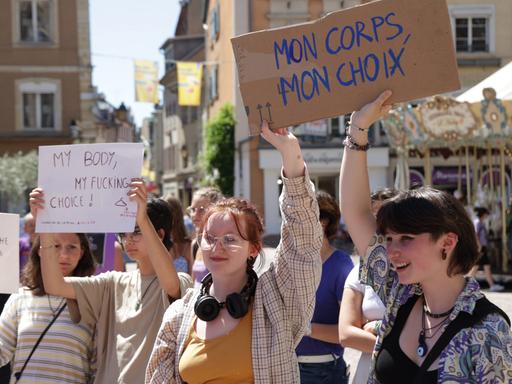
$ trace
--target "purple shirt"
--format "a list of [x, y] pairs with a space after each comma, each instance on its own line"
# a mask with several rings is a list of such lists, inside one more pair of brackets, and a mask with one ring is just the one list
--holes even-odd
[[[311, 323], [330, 324], [338, 324], [339, 311], [346, 279], [353, 267], [353, 263], [349, 255], [337, 249], [323, 264], [321, 281], [316, 292], [316, 302], [314, 312]], [[338, 356], [343, 356], [343, 349], [339, 343], [331, 343], [322, 341], [305, 336], [301, 341], [296, 349], [297, 355], [314, 355], [335, 354]]]

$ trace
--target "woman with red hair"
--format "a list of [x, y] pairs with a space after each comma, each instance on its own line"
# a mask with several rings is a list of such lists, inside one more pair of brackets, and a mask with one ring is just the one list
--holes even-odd
[[210, 273], [203, 279], [199, 289], [189, 290], [183, 299], [174, 303], [165, 314], [146, 372], [146, 383], [200, 383], [204, 382], [233, 383], [248, 382], [265, 383], [299, 383], [299, 373], [295, 347], [307, 330], [314, 307], [315, 292], [320, 279], [321, 267], [320, 251], [323, 234], [319, 219], [319, 212], [312, 184], [309, 179], [297, 139], [285, 129], [272, 132], [265, 122], [262, 127], [262, 136], [280, 152], [283, 160], [283, 191], [280, 199], [282, 216], [281, 241], [277, 248], [273, 265], [258, 278], [252, 267], [262, 251], [263, 224], [254, 206], [245, 200], [234, 198], [221, 201], [208, 209], [203, 220], [204, 224], [199, 242], [205, 263]]

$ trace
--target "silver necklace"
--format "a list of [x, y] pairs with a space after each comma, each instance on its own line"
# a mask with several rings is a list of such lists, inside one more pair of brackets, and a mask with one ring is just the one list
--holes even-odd
[[50, 309], [54, 316], [55, 316], [60, 309], [65, 299], [66, 298], [62, 298], [57, 307], [57, 309], [54, 309], [51, 303], [50, 296], [51, 295], [46, 295], [47, 297], [48, 302]]
[[[135, 310], [138, 311], [142, 304], [142, 301], [150, 288], [157, 278], [157, 276], [155, 276], [151, 281], [144, 291], [141, 296], [139, 295], [139, 297], [137, 301], [135, 306]], [[142, 280], [141, 282], [141, 287], [139, 287], [142, 288]], [[140, 294], [141, 288], [139, 291]], [[140, 274], [139, 277], [140, 279]]]

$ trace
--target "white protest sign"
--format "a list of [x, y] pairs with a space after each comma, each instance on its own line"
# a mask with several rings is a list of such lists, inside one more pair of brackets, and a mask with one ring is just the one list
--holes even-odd
[[141, 176], [144, 148], [142, 143], [108, 143], [104, 144], [85, 144], [39, 147], [38, 184], [44, 191], [45, 208], [37, 214], [36, 231], [40, 233], [51, 232], [100, 233], [115, 232], [130, 232], [134, 230], [137, 205], [129, 200], [127, 193], [132, 178]]
[[0, 213], [0, 263], [2, 270], [2, 276], [0, 279], [0, 293], [16, 293], [19, 287], [19, 223], [20, 219], [18, 214], [12, 214]]

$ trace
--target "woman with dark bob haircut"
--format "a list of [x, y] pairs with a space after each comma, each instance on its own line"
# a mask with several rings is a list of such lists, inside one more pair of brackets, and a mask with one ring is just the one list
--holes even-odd
[[[77, 304], [64, 298], [47, 294], [43, 284], [40, 257], [41, 242], [38, 236], [34, 243], [27, 263], [24, 268], [21, 280], [23, 287], [9, 298], [0, 317], [0, 367], [11, 362], [12, 372], [11, 383], [24, 378], [26, 382], [38, 379], [50, 378], [65, 382], [90, 382], [94, 374], [94, 365], [95, 355], [93, 345], [94, 328], [89, 324], [73, 322], [69, 307]], [[60, 270], [64, 276], [89, 276], [95, 272], [95, 264], [86, 235], [81, 233], [55, 233], [53, 236], [59, 257]], [[36, 346], [36, 341], [43, 333], [40, 343]]]
[[435, 383], [439, 382], [462, 383], [510, 383], [512, 379], [512, 337], [507, 315], [487, 300], [474, 279], [465, 275], [476, 262], [478, 254], [476, 238], [472, 224], [462, 205], [450, 195], [428, 187], [402, 192], [385, 202], [375, 218], [371, 211], [366, 152], [368, 148], [368, 131], [370, 126], [390, 110], [390, 106], [385, 104], [391, 95], [391, 91], [385, 91], [375, 100], [352, 114], [345, 145], [340, 175], [341, 206], [350, 234], [361, 257], [359, 275], [361, 283], [370, 285], [386, 305], [386, 313], [378, 331], [368, 383]]

